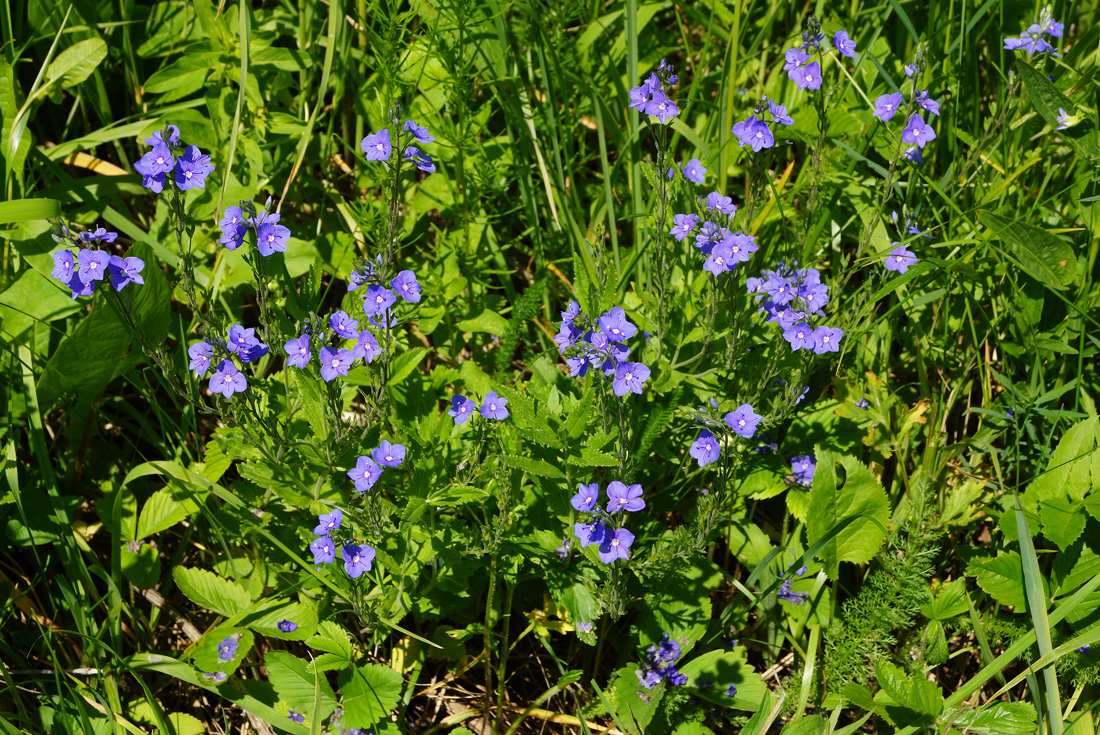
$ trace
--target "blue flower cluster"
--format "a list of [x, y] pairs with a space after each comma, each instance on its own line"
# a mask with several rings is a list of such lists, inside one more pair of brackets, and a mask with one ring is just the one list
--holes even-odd
[[680, 112], [677, 105], [667, 96], [673, 86], [679, 82], [673, 66], [662, 59], [656, 72], [652, 73], [641, 85], [629, 90], [630, 101], [629, 107], [637, 110], [649, 116], [658, 118], [659, 122], [663, 125]]
[[[343, 513], [337, 508], [330, 513], [319, 515], [318, 524], [312, 532], [319, 537], [311, 543], [309, 548], [314, 553], [314, 564], [326, 564], [334, 562], [336, 549], [333, 534], [341, 528]], [[354, 579], [371, 570], [376, 551], [372, 546], [354, 544], [344, 541], [340, 547], [346, 573]]]
[[250, 230], [254, 231], [257, 250], [262, 257], [269, 257], [275, 252], [286, 252], [289, 238], [291, 233], [288, 228], [280, 224], [281, 214], [270, 211], [271, 201], [270, 196], [263, 209], [257, 211], [253, 202], [242, 200], [239, 206], [232, 205], [226, 208], [223, 214], [223, 219], [218, 223], [223, 233], [218, 243], [225, 246], [230, 251], [237, 250], [244, 242], [244, 238]]
[[1057, 57], [1061, 56], [1057, 51], [1055, 47], [1043, 38], [1044, 34], [1054, 38], [1063, 38], [1064, 24], [1054, 20], [1050, 6], [1046, 6], [1042, 10], [1038, 19], [1017, 37], [1007, 37], [1003, 39], [1003, 49], [1012, 51], [1025, 50], [1029, 56], [1039, 53], [1050, 53]]
[[608, 501], [605, 509], [599, 509], [598, 504], [600, 490], [597, 483], [580, 484], [577, 492], [570, 501], [573, 508], [579, 512], [592, 515], [587, 518], [589, 522], [577, 521], [574, 526], [574, 535], [579, 541], [582, 548], [593, 544], [597, 544], [599, 559], [606, 564], [611, 564], [618, 559], [628, 560], [629, 550], [636, 537], [624, 527], [612, 530], [609, 526], [614, 515], [622, 511], [636, 512], [646, 508], [641, 484], [626, 485], [619, 481], [612, 481], [606, 486]]
[[213, 359], [218, 359], [219, 363], [209, 383], [209, 390], [214, 394], [221, 394], [228, 399], [234, 394], [245, 391], [248, 386], [247, 379], [234, 363], [233, 358], [239, 359], [242, 365], [254, 362], [268, 354], [270, 348], [257, 337], [253, 328], [246, 328], [239, 324], [232, 324], [229, 329], [226, 340], [210, 337], [187, 348], [190, 361], [188, 369], [195, 372], [196, 377], [204, 377], [209, 370]]
[[[425, 126], [421, 126], [411, 119], [401, 119], [400, 110], [395, 110], [391, 115], [391, 120], [398, 130], [399, 154], [401, 159], [412, 163], [421, 171], [428, 173], [434, 172], [436, 167], [432, 158], [417, 147], [412, 145], [413, 141], [422, 144], [434, 142], [434, 138]], [[393, 154], [393, 147], [391, 141], [391, 131], [388, 126], [364, 137], [360, 144], [367, 161], [382, 161], [388, 166]]]
[[[352, 319], [343, 309], [330, 314], [327, 323], [322, 319], [306, 320], [303, 325], [303, 333], [298, 337], [288, 340], [284, 345], [288, 365], [304, 370], [312, 359], [312, 350], [314, 339], [319, 343], [319, 361], [321, 378], [327, 383], [339, 376], [347, 376], [356, 359], [364, 359], [368, 364], [384, 353], [376, 337], [369, 329], [358, 329], [358, 320]], [[338, 346], [344, 340], [356, 340], [350, 349]], [[329, 343], [334, 340], [338, 343], [334, 346]]]
[[384, 467], [397, 468], [402, 464], [406, 456], [406, 447], [401, 444], [393, 444], [387, 440], [382, 440], [380, 446], [372, 450], [370, 458], [364, 455], [358, 457], [356, 467], [346, 473], [349, 478], [353, 480], [355, 492], [364, 493], [371, 488], [381, 476]]
[[[777, 597], [794, 605], [803, 605], [809, 597], [809, 593], [799, 592], [793, 592], [791, 588], [793, 580], [791, 577], [786, 577], [781, 584], [777, 593]], [[800, 577], [807, 571], [807, 567], [803, 566], [794, 571], [794, 575]]]
[[374, 317], [379, 317], [385, 320], [385, 314], [397, 301], [398, 296], [407, 303], [418, 303], [422, 297], [422, 288], [412, 270], [403, 270], [389, 280], [389, 288], [383, 285], [385, 278], [383, 259], [380, 254], [374, 261], [361, 260], [349, 276], [347, 291], [352, 292], [366, 285], [363, 295], [363, 312], [370, 318], [371, 323], [375, 324]]
[[567, 364], [573, 377], [584, 377], [592, 366], [612, 379], [612, 388], [616, 396], [622, 397], [632, 392], [640, 394], [652, 371], [644, 364], [626, 361], [632, 350], [624, 343], [636, 335], [637, 327], [628, 320], [623, 307], [614, 307], [594, 321], [581, 312], [578, 302], [571, 301], [566, 311], [561, 312], [562, 321], [554, 340]]
[[[74, 300], [79, 297], [93, 295], [96, 283], [108, 277], [113, 288], [120, 293], [129, 283], [144, 285], [141, 273], [145, 266], [144, 261], [134, 256], [122, 257], [97, 248], [97, 244], [111, 244], [117, 239], [117, 234], [98, 227], [93, 231], [84, 231], [74, 238], [65, 224], [58, 219], [52, 222], [52, 238], [68, 247], [52, 254], [54, 266], [51, 275], [69, 289]], [[68, 246], [78, 247], [75, 254]]]
[[[888, 270], [904, 274], [908, 268], [919, 262], [915, 254], [897, 241], [891, 243], [894, 247], [885, 260], [884, 267]], [[930, 239], [934, 236], [924, 231], [920, 230], [918, 224], [907, 216], [903, 227], [908, 234], [921, 236]], [[895, 227], [898, 223], [898, 216], [895, 210], [890, 217]]]
[[225, 664], [231, 662], [236, 655], [239, 647], [239, 643], [240, 634], [233, 634], [217, 644], [216, 648], [218, 655], [218, 663]]
[[716, 429], [726, 434], [728, 430], [743, 438], [752, 438], [764, 416], [756, 413], [750, 404], [743, 404], [725, 415], [720, 423], [717, 419], [718, 402], [712, 399], [711, 404], [712, 411], [696, 412], [696, 423], [702, 426], [689, 451], [690, 456], [697, 460], [699, 467], [704, 467], [718, 460], [721, 455], [721, 440], [713, 433]]
[[456, 426], [464, 423], [470, 419], [475, 413], [479, 413], [485, 419], [500, 421], [508, 418], [507, 399], [498, 395], [495, 391], [491, 391], [486, 394], [479, 412], [476, 402], [465, 396], [455, 394], [451, 400], [451, 407], [447, 412], [454, 420]]
[[766, 314], [766, 320], [777, 324], [783, 331], [783, 335], [794, 351], [808, 349], [819, 355], [828, 352], [838, 352], [843, 330], [822, 325], [814, 326], [815, 317], [824, 317], [823, 307], [828, 303], [828, 286], [820, 282], [820, 273], [813, 268], [800, 269], [779, 263], [774, 271], [763, 271], [761, 278], [753, 277], [746, 279], [747, 291], [763, 302], [760, 310]]
[[646, 654], [639, 669], [635, 672], [641, 685], [646, 689], [651, 690], [663, 681], [672, 686], [680, 686], [687, 683], [687, 676], [679, 672], [674, 663], [682, 657], [681, 645], [666, 632], [660, 644], [655, 646], [651, 644], [646, 650]]
[[[911, 146], [904, 151], [903, 156], [914, 163], [923, 163], [922, 150], [928, 142], [936, 139], [936, 133], [932, 126], [926, 123], [923, 115], [915, 111], [909, 117], [901, 133], [901, 141]], [[912, 103], [930, 115], [940, 116], [940, 103], [931, 97], [928, 89], [918, 90], [916, 80], [924, 66], [919, 57], [915, 64], [905, 66], [906, 76], [912, 79]], [[872, 115], [886, 125], [904, 106], [904, 95], [900, 92], [882, 94], [874, 102]]]
[[669, 233], [679, 241], [684, 240], [699, 227], [694, 244], [706, 258], [702, 268], [716, 277], [723, 273], [733, 271], [739, 263], [747, 262], [759, 248], [753, 235], [730, 231], [737, 209], [730, 197], [723, 196], [718, 192], [712, 192], [704, 199], [698, 197], [696, 201], [700, 208], [700, 213], [674, 214], [672, 228]]
[[[143, 178], [142, 185], [154, 193], [161, 193], [166, 182], [173, 184], [180, 191], [185, 191], [195, 188], [205, 188], [205, 178], [216, 169], [210, 162], [210, 156], [203, 154], [197, 146], [180, 143], [178, 126], [168, 124], [163, 131], [157, 131], [143, 141], [152, 148], [134, 164], [134, 168]], [[172, 178], [166, 178], [170, 171], [174, 174]]]
[[737, 140], [739, 147], [750, 146], [754, 152], [774, 146], [774, 136], [771, 125], [779, 125], [790, 126], [794, 124], [794, 119], [787, 114], [786, 107], [765, 98], [756, 107], [753, 114], [745, 120], [737, 123], [732, 127], [731, 132]]
[[816, 458], [812, 455], [796, 456], [791, 459], [791, 463], [793, 478], [796, 483], [803, 487], [811, 487], [816, 468]]

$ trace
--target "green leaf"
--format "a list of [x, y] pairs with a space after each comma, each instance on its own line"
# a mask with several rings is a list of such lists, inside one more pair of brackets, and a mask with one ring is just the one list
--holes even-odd
[[344, 726], [351, 728], [370, 728], [383, 719], [389, 720], [389, 712], [398, 704], [401, 694], [402, 676], [387, 666], [375, 664], [367, 664], [344, 672], [340, 675], [340, 685], [344, 710]]
[[1075, 503], [1062, 498], [1054, 498], [1041, 502], [1040, 507], [1040, 515], [1043, 535], [1050, 541], [1057, 545], [1060, 550], [1065, 551], [1074, 543], [1085, 529], [1086, 515], [1083, 511], [1081, 503]]
[[522, 470], [528, 474], [555, 479], [565, 479], [565, 474], [558, 468], [542, 460], [512, 455], [506, 455], [506, 463], [509, 467]]
[[[1063, 109], [1070, 115], [1075, 114], [1075, 105], [1051, 81], [1022, 58], [1016, 60], [1017, 69], [1024, 84], [1029, 98], [1039, 114], [1051, 128], [1057, 128], [1059, 109]], [[1091, 119], [1086, 118], [1067, 130], [1059, 131], [1059, 135], [1070, 143], [1082, 158], [1090, 159], [1100, 155], [1100, 146], [1097, 141], [1096, 128]]]
[[[688, 684], [697, 690], [692, 694], [713, 703], [744, 711], [755, 712], [769, 695], [767, 686], [763, 679], [745, 660], [745, 654], [743, 648], [730, 651], [713, 650], [698, 656], [678, 669], [688, 678]], [[738, 688], [732, 699], [725, 694], [731, 684]], [[705, 679], [711, 686], [710, 689], [700, 688], [701, 679]]]
[[826, 724], [824, 718], [818, 715], [806, 716], [786, 723], [782, 728], [783, 735], [823, 735], [826, 731]]
[[981, 209], [978, 214], [981, 222], [990, 229], [1009, 246], [1011, 255], [1021, 263], [1027, 273], [1053, 290], [1063, 290], [1074, 280], [1076, 272], [1076, 257], [1071, 246], [1059, 237], [1042, 228], [1006, 219]]
[[663, 683], [646, 693], [648, 699], [644, 700], [639, 696], [638, 677], [636, 673], [639, 668], [637, 664], [629, 664], [616, 672], [615, 678], [608, 688], [607, 696], [616, 716], [616, 722], [621, 722], [630, 733], [644, 733], [652, 720], [667, 688]]
[[960, 578], [942, 587], [932, 601], [921, 606], [920, 611], [923, 616], [932, 621], [945, 621], [967, 612], [969, 608], [966, 596], [965, 579]]
[[1065, 432], [1045, 470], [1030, 483], [1021, 500], [1025, 510], [1035, 511], [1039, 501], [1056, 498], [1083, 499], [1093, 486], [1100, 483], [1100, 477], [1093, 476], [1094, 449], [1097, 443], [1100, 419], [1090, 417], [1074, 425]]
[[967, 574], [976, 577], [979, 587], [998, 602], [1022, 611], [1026, 605], [1021, 557], [1016, 551], [1010, 551], [993, 558], [973, 559], [968, 566]]
[[391, 366], [391, 370], [388, 385], [393, 386], [400, 382], [413, 372], [422, 360], [427, 355], [428, 350], [422, 347], [418, 347], [409, 350], [395, 358]]
[[920, 723], [929, 724], [943, 711], [943, 700], [941, 691], [937, 686], [920, 675], [908, 676], [901, 669], [886, 661], [881, 660], [875, 663], [876, 678], [884, 691], [902, 708], [909, 710], [910, 716], [904, 716], [909, 713], [898, 713], [894, 708], [887, 706], [887, 713], [900, 725], [906, 726]]
[[[191, 651], [193, 660], [200, 672], [206, 673], [223, 672], [231, 675], [241, 664], [253, 646], [255, 638], [251, 631], [234, 627], [219, 627], [206, 633], [194, 647]], [[237, 648], [230, 660], [222, 663], [219, 657], [218, 645], [231, 636], [237, 636]]]
[[306, 641], [307, 645], [317, 650], [342, 656], [350, 661], [352, 657], [352, 649], [348, 633], [343, 627], [329, 620], [325, 620], [318, 625], [317, 632]]
[[196, 568], [176, 567], [172, 572], [174, 581], [183, 593], [195, 604], [229, 618], [247, 609], [251, 603], [248, 593], [240, 586], [206, 570]]
[[[870, 560], [878, 551], [886, 537], [889, 518], [889, 503], [884, 490], [875, 477], [855, 458], [841, 455], [818, 446], [815, 451], [817, 463], [810, 495], [809, 519], [807, 524], [808, 544], [812, 545], [824, 537], [838, 524], [851, 517], [857, 518], [825, 545], [820, 553], [826, 575], [831, 579], [837, 579], [840, 562], [845, 561], [861, 564]], [[845, 481], [839, 488], [836, 468], [838, 464], [843, 468]]]
[[68, 89], [86, 80], [100, 63], [107, 57], [107, 43], [99, 38], [92, 38], [78, 42], [61, 52], [48, 67], [47, 75], [51, 84], [58, 84], [63, 89]]
[[264, 665], [268, 670], [269, 681], [281, 699], [299, 711], [306, 711], [308, 720], [317, 704], [315, 694], [318, 683], [320, 687], [320, 707], [322, 719], [331, 714], [338, 704], [336, 696], [324, 675], [310, 670], [306, 662], [285, 651], [268, 651], [264, 657]]
[[[267, 637], [288, 640], [306, 640], [318, 630], [318, 616], [314, 607], [298, 602], [282, 600], [276, 601], [253, 614], [241, 618], [240, 623]], [[295, 623], [298, 627], [290, 632], [284, 632], [278, 628], [278, 624], [285, 620]]]
[[1031, 702], [1018, 701], [1014, 702], [996, 702], [979, 710], [973, 707], [946, 707], [941, 720], [944, 724], [949, 723], [956, 731], [974, 733], [978, 735], [1030, 735], [1036, 732], [1036, 712]]
[[486, 333], [499, 336], [505, 335], [509, 327], [509, 321], [496, 312], [486, 309], [473, 316], [457, 323], [457, 328], [462, 331], [467, 332]]
[[0, 317], [3, 321], [3, 330], [13, 336], [19, 336], [32, 327], [36, 322], [46, 324], [74, 313], [82, 309], [79, 301], [73, 300], [68, 292], [58, 287], [58, 283], [48, 278], [37, 270], [27, 268], [11, 286], [0, 295]]
[[128, 543], [122, 545], [121, 554], [121, 569], [126, 579], [140, 589], [150, 589], [156, 586], [161, 580], [162, 567], [158, 550], [149, 544], [142, 544], [137, 552], [131, 551]]
[[0, 224], [21, 223], [32, 220], [45, 220], [57, 216], [61, 213], [60, 202], [54, 199], [44, 198], [32, 198], [4, 202], [0, 202]]
[[156, 491], [146, 502], [142, 509], [138, 522], [136, 539], [140, 540], [171, 527], [199, 510], [201, 504], [180, 488], [170, 486]]

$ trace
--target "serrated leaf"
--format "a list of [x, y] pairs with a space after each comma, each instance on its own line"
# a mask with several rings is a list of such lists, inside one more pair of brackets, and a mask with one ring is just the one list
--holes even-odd
[[1071, 246], [1060, 238], [1042, 228], [1009, 220], [980, 209], [979, 220], [1007, 245], [1012, 256], [1020, 262], [1027, 273], [1053, 290], [1063, 290], [1074, 280], [1077, 268], [1075, 255]]
[[965, 579], [960, 578], [942, 587], [933, 600], [921, 606], [920, 611], [923, 616], [932, 621], [945, 621], [967, 612], [969, 608], [966, 597]]
[[[229, 674], [233, 673], [243, 661], [251, 649], [254, 643], [254, 636], [251, 631], [237, 627], [219, 627], [206, 633], [191, 650], [192, 659], [197, 669], [201, 672], [206, 673], [223, 672]], [[230, 659], [224, 662], [220, 661], [218, 646], [229, 638], [237, 635], [237, 647]]]
[[971, 561], [967, 569], [967, 574], [976, 577], [979, 587], [998, 602], [1021, 611], [1026, 607], [1022, 564], [1020, 556], [1016, 551], [1010, 551], [993, 558], [977, 559]]
[[537, 415], [536, 409], [530, 398], [508, 386], [498, 386], [498, 393], [509, 400], [508, 407], [511, 413], [516, 430], [527, 438], [536, 443], [551, 448], [559, 449], [563, 446], [557, 435], [543, 419]]
[[[761, 703], [768, 695], [768, 688], [762, 677], [746, 662], [743, 650], [729, 651], [710, 651], [677, 668], [688, 678], [688, 684], [697, 690], [694, 695], [720, 705], [751, 712], [757, 711]], [[737, 687], [734, 697], [727, 697], [726, 692], [731, 684]], [[709, 683], [710, 689], [706, 690], [698, 689], [702, 677]]]
[[[1023, 82], [1029, 98], [1039, 114], [1052, 129], [1058, 127], [1059, 108], [1072, 115], [1075, 111], [1075, 105], [1051, 81], [1022, 58], [1017, 58], [1017, 69]], [[1085, 118], [1067, 130], [1059, 131], [1060, 136], [1069, 142], [1081, 157], [1090, 159], [1100, 154], [1100, 145], [1098, 145], [1096, 129], [1091, 119]]]
[[1043, 535], [1063, 552], [1070, 548], [1085, 529], [1086, 515], [1081, 503], [1074, 503], [1062, 498], [1054, 498], [1041, 502], [1040, 507], [1040, 516]]
[[529, 474], [554, 479], [565, 479], [565, 475], [561, 470], [545, 461], [536, 459], [512, 455], [507, 455], [506, 460], [507, 466], [513, 468], [521, 470]]
[[1093, 476], [1093, 462], [1100, 453], [1092, 454], [1097, 444], [1100, 419], [1090, 418], [1081, 421], [1069, 428], [1057, 445], [1045, 471], [1036, 477], [1030, 484], [1021, 499], [1025, 510], [1036, 510], [1038, 501], [1056, 498], [1082, 499], [1089, 493], [1094, 484], [1100, 484], [1100, 477]]
[[389, 720], [389, 713], [399, 702], [401, 693], [402, 677], [390, 667], [376, 664], [367, 664], [340, 674], [340, 684], [344, 714], [343, 725], [350, 728], [370, 728], [383, 719]]
[[350, 641], [348, 632], [341, 626], [329, 620], [324, 620], [318, 626], [316, 634], [306, 641], [307, 645], [317, 650], [342, 656], [346, 660], [351, 660], [353, 651]]
[[238, 585], [206, 570], [195, 568], [175, 567], [172, 573], [174, 581], [184, 595], [197, 605], [227, 617], [235, 616], [248, 608], [251, 603], [248, 593]]
[[[318, 626], [317, 612], [314, 607], [302, 603], [283, 600], [275, 602], [252, 614], [243, 617], [239, 622], [264, 636], [286, 640], [305, 640], [316, 633]], [[278, 624], [285, 620], [298, 625], [293, 631], [285, 632], [279, 629]]]
[[1029, 735], [1036, 732], [1036, 713], [1033, 705], [1029, 702], [1018, 701], [1014, 702], [995, 702], [979, 710], [972, 707], [953, 707], [945, 709], [941, 721], [950, 723], [956, 731], [972, 733], [979, 735]]
[[199, 510], [199, 504], [182, 489], [169, 486], [156, 491], [148, 499], [142, 509], [137, 528], [137, 540], [141, 540], [171, 527]]
[[[856, 518], [822, 548], [820, 554], [826, 574], [830, 579], [837, 579], [840, 562], [845, 561], [861, 564], [869, 561], [877, 553], [886, 537], [889, 520], [889, 502], [881, 485], [865, 466], [853, 457], [845, 456], [818, 446], [815, 452], [817, 464], [810, 493], [810, 507], [807, 528], [809, 546], [823, 539], [839, 524], [852, 517]], [[838, 487], [836, 464], [843, 466], [845, 478], [843, 485]]]
[[936, 685], [919, 675], [907, 676], [901, 669], [886, 661], [881, 660], [875, 663], [876, 678], [884, 691], [901, 707], [912, 712], [915, 716], [911, 718], [900, 717], [889, 705], [887, 711], [897, 724], [907, 725], [930, 722], [943, 711], [943, 700], [941, 691]]
[[320, 691], [320, 706], [322, 719], [331, 714], [338, 704], [335, 694], [323, 674], [311, 672], [306, 662], [284, 651], [268, 651], [264, 657], [264, 664], [268, 671], [268, 678], [280, 698], [299, 711], [305, 711], [308, 717], [312, 715], [316, 703], [315, 693], [319, 684]]

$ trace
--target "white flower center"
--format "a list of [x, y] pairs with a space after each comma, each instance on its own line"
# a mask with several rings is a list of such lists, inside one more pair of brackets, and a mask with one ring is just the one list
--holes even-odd
[[631, 381], [633, 378], [633, 374], [629, 372], [625, 374], [624, 379], [627, 381]]
[[617, 547], [619, 544], [619, 542], [618, 538], [614, 538], [611, 542], [611, 546], [613, 546]]
[[98, 264], [94, 261], [90, 263], [89, 267], [91, 270], [95, 270], [98, 266]]
[[192, 172], [190, 171], [186, 171], [185, 173], [185, 177], [189, 179], [191, 178], [192, 174]]
[[157, 163], [159, 164], [163, 164], [164, 162], [163, 158], [162, 157], [158, 157], [157, 159]]
[[746, 421], [743, 419], [739, 419], [739, 421], [738, 422], [740, 427], [744, 427], [746, 425]]

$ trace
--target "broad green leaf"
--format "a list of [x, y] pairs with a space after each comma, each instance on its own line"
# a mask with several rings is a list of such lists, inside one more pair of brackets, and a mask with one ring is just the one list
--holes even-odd
[[[845, 561], [861, 564], [869, 561], [877, 553], [886, 537], [889, 520], [889, 502], [880, 483], [858, 460], [817, 446], [815, 452], [817, 464], [810, 493], [810, 507], [807, 528], [809, 545], [824, 537], [841, 522], [851, 517], [857, 518], [823, 548], [819, 555], [829, 579], [837, 579], [840, 562]], [[838, 487], [837, 464], [844, 468], [844, 483]]]
[[[302, 603], [283, 600], [243, 617], [240, 621], [241, 625], [246, 625], [254, 631], [267, 637], [288, 640], [306, 640], [317, 631], [318, 617], [314, 607]], [[284, 620], [296, 624], [297, 628], [289, 632], [285, 632], [279, 629], [278, 624]]]
[[823, 735], [826, 731], [826, 724], [824, 718], [818, 715], [805, 716], [793, 721], [788, 722], [783, 726], [782, 731], [783, 735]]
[[[746, 662], [744, 649], [739, 648], [731, 651], [712, 650], [677, 668], [688, 678], [688, 685], [695, 689], [692, 694], [713, 703], [744, 711], [755, 712], [769, 693], [763, 678]], [[733, 698], [725, 695], [731, 684], [737, 688]], [[708, 687], [699, 687], [704, 679]]]
[[33, 198], [31, 199], [21, 199], [12, 201], [0, 202], [0, 224], [20, 223], [32, 220], [45, 220], [57, 216], [61, 213], [60, 202], [54, 199], [44, 198]]
[[[193, 661], [200, 672], [205, 673], [223, 672], [227, 674], [233, 673], [244, 660], [254, 644], [255, 638], [251, 631], [237, 627], [222, 626], [207, 632], [191, 650]], [[232, 638], [236, 640], [237, 648], [225, 662], [221, 661], [222, 654], [217, 647]]]
[[311, 671], [306, 662], [285, 651], [269, 651], [264, 656], [264, 664], [268, 671], [268, 679], [281, 699], [300, 712], [305, 711], [308, 719], [313, 713], [316, 703], [316, 689], [320, 686], [320, 709], [322, 718], [329, 716], [337, 705], [337, 698], [323, 673]]
[[639, 668], [637, 664], [630, 664], [616, 672], [615, 678], [607, 689], [607, 697], [617, 716], [617, 721], [621, 721], [630, 733], [644, 733], [651, 722], [668, 686], [663, 683], [651, 690], [644, 692], [647, 699], [643, 700], [639, 694], [639, 679], [636, 672]]
[[474, 316], [457, 323], [457, 328], [465, 332], [487, 333], [492, 335], [503, 336], [508, 330], [510, 321], [493, 311], [486, 309]]
[[[1057, 128], [1060, 108], [1072, 116], [1075, 112], [1075, 105], [1051, 81], [1022, 58], [1017, 58], [1016, 65], [1029, 97], [1039, 114], [1051, 128]], [[1100, 146], [1097, 141], [1097, 130], [1091, 118], [1082, 115], [1083, 119], [1071, 128], [1057, 133], [1071, 144], [1082, 158], [1090, 159], [1100, 155]]]
[[153, 534], [167, 529], [199, 510], [200, 504], [185, 491], [178, 487], [169, 486], [156, 491], [146, 502], [142, 509], [139, 519], [136, 539], [141, 540]]
[[1071, 246], [1059, 237], [1042, 228], [1006, 219], [984, 210], [978, 212], [980, 221], [1008, 245], [1010, 254], [1021, 263], [1027, 273], [1053, 290], [1064, 290], [1074, 280], [1077, 268], [1075, 255]]
[[[919, 675], [908, 676], [901, 669], [886, 661], [881, 660], [875, 663], [876, 678], [883, 689], [895, 702], [903, 708], [911, 711], [916, 716], [911, 719], [922, 722], [930, 722], [943, 711], [943, 700], [941, 691], [936, 685]], [[912, 721], [906, 723], [904, 718], [900, 718], [887, 706], [887, 711], [898, 724], [916, 724]]]
[[1074, 501], [1083, 499], [1100, 479], [1093, 476], [1094, 450], [1097, 443], [1100, 419], [1090, 418], [1081, 421], [1066, 430], [1044, 472], [1037, 476], [1030, 484], [1020, 500], [1025, 510], [1036, 512], [1039, 500], [1067, 497]]
[[209, 571], [197, 568], [175, 567], [172, 572], [174, 581], [183, 593], [193, 602], [202, 607], [227, 617], [235, 616], [248, 608], [251, 602], [247, 592], [237, 584], [224, 579]]
[[400, 382], [413, 372], [426, 355], [428, 351], [424, 347], [411, 348], [406, 352], [396, 357], [391, 365], [391, 370], [388, 385], [393, 386]]
[[920, 611], [923, 616], [932, 621], [945, 621], [967, 612], [969, 608], [966, 596], [965, 579], [960, 578], [942, 587], [933, 600], [921, 606]]
[[509, 467], [521, 470], [531, 475], [535, 475], [555, 479], [565, 479], [565, 474], [558, 468], [542, 460], [512, 455], [506, 456], [506, 463]]
[[940, 720], [944, 723], [950, 723], [951, 727], [960, 732], [969, 732], [978, 735], [1029, 735], [1036, 732], [1036, 712], [1031, 702], [1018, 701], [1014, 702], [996, 702], [980, 709], [972, 707], [947, 707]]
[[306, 641], [307, 645], [317, 650], [341, 655], [350, 660], [352, 656], [352, 649], [348, 632], [335, 622], [325, 620], [319, 624], [316, 633]]
[[1050, 541], [1057, 545], [1060, 550], [1065, 551], [1074, 543], [1085, 529], [1086, 516], [1081, 503], [1075, 503], [1062, 498], [1054, 498], [1040, 502], [1040, 515], [1043, 535]]
[[1014, 608], [1018, 611], [1023, 611], [1026, 606], [1022, 565], [1020, 555], [1013, 550], [993, 558], [973, 559], [968, 566], [967, 574], [976, 577], [979, 586], [997, 602]]
[[401, 695], [402, 677], [390, 667], [376, 664], [368, 664], [343, 672], [340, 677], [340, 686], [344, 711], [344, 726], [351, 728], [370, 728], [380, 721], [389, 719], [389, 713], [398, 703]]
[[107, 43], [99, 38], [91, 38], [76, 43], [59, 53], [48, 68], [47, 75], [51, 84], [58, 84], [63, 89], [68, 89], [86, 80], [100, 63], [107, 57]]
[[122, 544], [121, 555], [121, 569], [125, 577], [136, 587], [140, 589], [151, 589], [161, 582], [162, 567], [158, 549], [148, 544], [141, 544], [137, 551], [131, 551], [129, 543]]
[[67, 316], [81, 310], [81, 303], [71, 298], [69, 292], [60, 288], [58, 283], [32, 268], [24, 271], [14, 283], [0, 295], [0, 317], [3, 321], [3, 330], [13, 336], [20, 336], [37, 322], [44, 324]]

